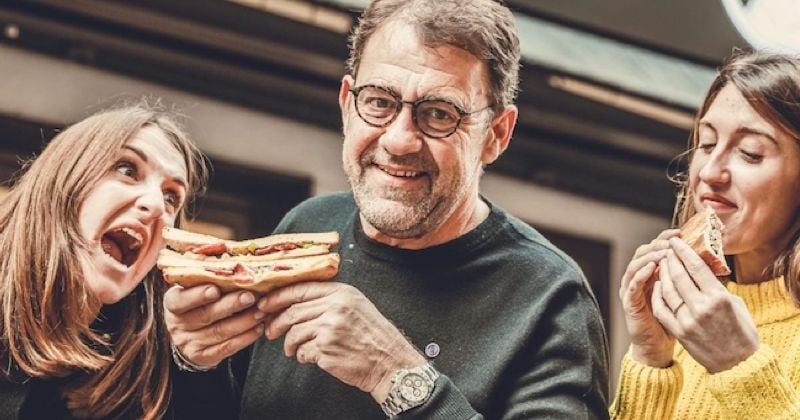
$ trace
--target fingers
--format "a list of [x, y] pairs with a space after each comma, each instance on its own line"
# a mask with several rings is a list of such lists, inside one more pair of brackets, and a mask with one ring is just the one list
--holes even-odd
[[193, 331], [187, 331], [184, 333], [176, 332], [173, 337], [173, 342], [180, 348], [187, 346], [193, 346], [199, 348], [205, 348], [217, 345], [225, 341], [229, 340], [257, 327], [263, 326], [263, 322], [264, 314], [255, 308], [250, 309], [211, 324], [201, 329]]
[[174, 314], [179, 315], [219, 299], [221, 294], [218, 288], [213, 285], [201, 285], [189, 288], [184, 288], [181, 286], [177, 285], [172, 287], [165, 293], [164, 300], [164, 305], [166, 310]]
[[272, 291], [259, 301], [258, 307], [261, 311], [269, 313], [279, 312], [292, 305], [320, 298], [326, 296], [335, 291], [339, 284], [334, 282], [300, 282], [283, 287]]
[[199, 330], [193, 331], [178, 329], [171, 331], [171, 338], [174, 344], [185, 358], [195, 364], [202, 366], [214, 366], [252, 343], [263, 334], [264, 329], [263, 322], [264, 314], [256, 309], [251, 308], [232, 317], [219, 321]]
[[230, 316], [254, 305], [255, 301], [255, 297], [252, 292], [246, 291], [236, 291], [224, 295], [216, 301], [200, 306], [192, 305], [193, 309], [177, 314], [168, 311], [165, 315], [168, 326], [184, 330], [193, 331], [204, 328], [220, 320], [230, 317]]
[[291, 327], [291, 329], [286, 334], [284, 345], [285, 356], [292, 357], [298, 354], [298, 360], [300, 360], [300, 356], [298, 353], [298, 348], [308, 342], [316, 338], [316, 333], [318, 329], [314, 322], [305, 322]]
[[312, 339], [311, 341], [307, 341], [300, 346], [299, 347], [296, 352], [296, 358], [300, 364], [317, 364], [320, 359], [320, 353], [318, 347]]
[[647, 264], [635, 273], [628, 286], [622, 290], [621, 297], [623, 307], [627, 310], [632, 309], [641, 309], [646, 303], [646, 298], [644, 295], [645, 285], [648, 280], [654, 275], [657, 265], [655, 261], [649, 261]]
[[272, 340], [281, 336], [298, 324], [304, 323], [317, 318], [325, 311], [325, 307], [320, 301], [310, 301], [312, 302], [298, 303], [284, 310], [275, 316], [267, 325], [266, 332], [267, 338]]
[[642, 278], [639, 274], [647, 265], [652, 264], [654, 269], [657, 267], [657, 263], [666, 256], [667, 249], [650, 252], [632, 260], [629, 264], [623, 276], [620, 289], [620, 299], [627, 293], [631, 291], [636, 287], [632, 283], [634, 278], [638, 278], [641, 280], [646, 280], [653, 275], [652, 271], [648, 277]]
[[[218, 364], [223, 360], [232, 356], [250, 345], [262, 336], [264, 329], [263, 324], [259, 323], [258, 325], [245, 331], [238, 335], [233, 336], [217, 344], [196, 350], [195, 352], [181, 350], [185, 357], [190, 358], [193, 362], [202, 366], [212, 366]], [[188, 345], [187, 348], [192, 348]]]
[[664, 302], [672, 313], [676, 312], [680, 306], [684, 304], [685, 300], [675, 287], [673, 280], [673, 266], [669, 264], [667, 259], [660, 261], [659, 278], [660, 287], [659, 292]]
[[679, 324], [672, 309], [665, 302], [663, 294], [663, 284], [661, 280], [658, 280], [654, 285], [653, 293], [651, 299], [651, 304], [654, 315], [662, 326], [670, 335], [675, 336], [679, 335]]
[[698, 287], [696, 283], [696, 279], [701, 277], [705, 274], [713, 275], [708, 268], [703, 265], [707, 273], [700, 273], [695, 275], [691, 275], [678, 256], [674, 252], [670, 251], [665, 262], [669, 268], [671, 283], [670, 285], [675, 289], [682, 299], [688, 305], [690, 310], [694, 313], [696, 305], [704, 300], [703, 293]]
[[668, 239], [674, 237], [678, 236], [680, 230], [674, 229], [663, 230], [654, 240], [653, 239], [650, 243], [639, 246], [634, 254], [634, 258], [637, 258], [648, 253], [661, 250], [668, 249], [669, 247]]
[[670, 247], [677, 256], [699, 289], [705, 291], [721, 291], [725, 289], [721, 282], [716, 277], [711, 270], [698, 254], [685, 242], [678, 238], [673, 238], [669, 240]]
[[663, 231], [657, 236], [656, 240], [667, 240], [673, 237], [679, 237], [680, 231], [680, 229], [668, 229]]

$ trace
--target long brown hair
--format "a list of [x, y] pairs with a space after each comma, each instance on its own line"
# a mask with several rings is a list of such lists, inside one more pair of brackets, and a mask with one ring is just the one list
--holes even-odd
[[[2, 320], [0, 324], [4, 368], [7, 374], [20, 373], [33, 378], [70, 378], [63, 390], [72, 413], [82, 417], [117, 417], [134, 413], [143, 418], [160, 418], [166, 412], [170, 391], [169, 372], [170, 368], [168, 335], [163, 322], [162, 298], [166, 288], [157, 271], [152, 270], [137, 289], [119, 303], [122, 313], [120, 329], [113, 339], [93, 330], [91, 308], [99, 305], [84, 281], [81, 262], [89, 257], [89, 245], [79, 232], [78, 212], [87, 195], [115, 163], [123, 146], [144, 127], [153, 126], [162, 130], [185, 159], [189, 184], [187, 191], [190, 198], [206, 184], [206, 160], [163, 106], [142, 102], [102, 112], [78, 122], [57, 135], [37, 158], [31, 161], [0, 206], [0, 301], [2, 305]], [[176, 223], [185, 216], [182, 209]]]
[[[698, 135], [699, 123], [720, 91], [730, 83], [737, 88], [756, 112], [773, 126], [800, 142], [800, 58], [785, 54], [761, 52], [740, 52], [733, 55], [725, 65], [721, 68], [713, 82], [695, 118], [689, 148], [685, 155], [690, 160], [699, 142]], [[788, 289], [792, 294], [796, 304], [800, 307], [800, 236], [800, 232], [794, 232], [789, 244], [764, 274], [775, 277], [783, 275]], [[678, 225], [682, 225], [696, 212], [692, 198], [692, 187], [685, 176], [681, 180], [681, 186], [676, 204], [675, 221]], [[800, 182], [800, 168], [798, 168], [798, 182]]]

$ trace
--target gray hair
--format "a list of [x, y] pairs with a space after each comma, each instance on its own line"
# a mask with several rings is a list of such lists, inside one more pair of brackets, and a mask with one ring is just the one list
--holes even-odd
[[491, 99], [492, 107], [497, 111], [513, 103], [517, 94], [519, 82], [520, 51], [518, 34], [511, 11], [499, 0], [374, 0], [363, 13], [350, 37], [350, 56], [346, 63], [349, 74], [356, 77], [363, 51], [368, 40], [381, 25], [392, 19], [396, 19], [415, 27], [423, 44], [428, 46], [451, 45], [467, 51], [485, 62], [489, 72]]

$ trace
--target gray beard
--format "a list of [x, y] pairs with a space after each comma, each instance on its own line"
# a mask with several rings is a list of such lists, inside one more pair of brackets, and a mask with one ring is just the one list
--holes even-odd
[[378, 195], [371, 191], [358, 181], [350, 181], [360, 213], [369, 224], [384, 234], [394, 238], [405, 239], [421, 237], [437, 228], [443, 221], [445, 216], [442, 212], [441, 199], [437, 199], [429, 194], [421, 199], [404, 191], [392, 191], [385, 195]]

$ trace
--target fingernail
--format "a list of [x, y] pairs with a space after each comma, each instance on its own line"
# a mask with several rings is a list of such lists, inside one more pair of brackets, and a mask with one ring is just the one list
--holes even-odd
[[260, 299], [257, 305], [258, 309], [263, 311], [266, 305], [266, 300], [267, 299], [264, 298]]
[[240, 302], [244, 305], [248, 305], [246, 306], [252, 305], [255, 301], [255, 297], [251, 294], [253, 293], [244, 292], [240, 297]]
[[264, 319], [266, 315], [266, 313], [260, 311], [256, 311], [254, 315], [254, 319], [259, 320]]
[[204, 296], [209, 299], [215, 299], [219, 297], [219, 293], [217, 289], [214, 287], [207, 287], [204, 292]]
[[264, 333], [265, 328], [263, 324], [258, 324], [255, 329], [256, 333], [260, 335]]

